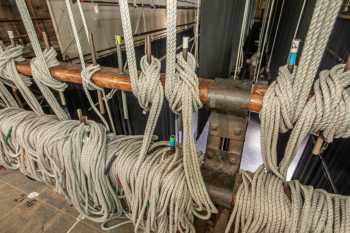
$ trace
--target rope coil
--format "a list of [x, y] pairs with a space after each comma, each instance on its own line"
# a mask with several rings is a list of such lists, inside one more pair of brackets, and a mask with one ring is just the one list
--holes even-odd
[[[103, 125], [90, 121], [83, 124], [75, 120], [62, 121], [51, 115], [38, 116], [37, 114], [16, 108], [8, 108], [0, 110], [0, 136], [5, 136], [12, 127], [12, 133], [8, 140], [8, 144], [0, 142], [0, 164], [13, 169], [19, 168], [21, 172], [37, 180], [53, 186], [70, 201], [83, 217], [98, 222], [109, 222], [116, 218], [128, 217], [134, 224], [136, 231], [168, 233], [185, 232], [195, 232], [193, 225], [193, 213], [197, 207], [192, 199], [187, 187], [181, 153], [172, 154], [167, 142], [156, 142], [153, 137], [149, 151], [140, 167], [136, 167], [135, 164], [139, 158], [143, 136], [118, 136], [108, 133]], [[107, 176], [105, 172], [111, 160], [112, 165]], [[127, 221], [119, 225], [108, 227], [108, 229], [130, 223]]]

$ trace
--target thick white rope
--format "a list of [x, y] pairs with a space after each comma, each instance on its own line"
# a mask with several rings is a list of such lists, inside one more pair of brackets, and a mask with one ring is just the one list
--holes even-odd
[[137, 65], [131, 24], [128, 1], [122, 0], [119, 3], [126, 50], [129, 74], [133, 94], [136, 96], [140, 105], [144, 111], [149, 111], [149, 115], [144, 133], [144, 141], [140, 153], [140, 158], [137, 164], [139, 166], [148, 150], [161, 110], [163, 104], [164, 92], [160, 79], [160, 73], [161, 65], [159, 60], [154, 57], [150, 58], [152, 63], [148, 64], [146, 56], [142, 57], [140, 64], [142, 74], [138, 75]]
[[[198, 78], [195, 72], [196, 68], [196, 61], [194, 57], [191, 53], [188, 53], [187, 62], [181, 53], [176, 56], [176, 20], [177, 0], [167, 0], [167, 51], [166, 71], [165, 94], [171, 109], [178, 114], [182, 114], [183, 133], [184, 131], [183, 138], [182, 150], [186, 182], [193, 200], [198, 205], [194, 212], [197, 217], [208, 219], [212, 213], [216, 213], [217, 211], [209, 196], [205, 186], [203, 178], [201, 174], [199, 160], [193, 135], [192, 134], [192, 113], [200, 108], [202, 104], [199, 98], [199, 83]], [[203, 215], [203, 210], [206, 213]]]
[[[329, 37], [338, 13], [341, 4], [341, 0], [336, 1], [324, 0], [319, 0], [316, 4], [314, 12], [306, 39], [304, 48], [300, 60], [300, 64], [292, 75], [286, 67], [282, 67], [276, 81], [272, 83], [264, 97], [264, 102], [261, 114], [261, 128], [262, 134], [261, 138], [262, 148], [262, 154], [266, 168], [282, 178], [285, 177], [287, 168], [291, 159], [294, 154], [294, 148], [290, 145], [303, 139], [301, 135], [296, 135], [291, 138], [289, 149], [286, 152], [286, 159], [281, 164], [281, 168], [278, 169], [276, 145], [279, 131], [284, 132], [292, 128], [297, 121], [303, 121], [303, 112], [308, 110], [305, 107], [309, 97], [310, 90]], [[327, 77], [325, 82], [328, 83], [335, 79], [339, 79], [343, 75], [338, 68], [333, 68], [338, 71], [333, 71], [325, 76], [339, 76], [337, 77]], [[338, 85], [335, 87], [331, 86], [332, 92], [341, 93], [344, 88]], [[322, 106], [325, 112], [333, 112], [329, 105]], [[295, 129], [296, 132], [300, 132], [300, 129]], [[323, 101], [330, 101], [329, 98]], [[321, 114], [321, 110], [317, 110]], [[322, 97], [327, 98], [327, 96]], [[331, 107], [336, 108], [336, 106]]]
[[9, 91], [1, 80], [0, 78], [0, 100], [2, 101], [3, 107], [19, 107], [18, 104], [15, 99]]
[[[111, 113], [104, 89], [97, 87], [91, 80], [94, 74], [95, 73], [100, 70], [100, 66], [92, 64], [88, 66], [86, 66], [83, 52], [76, 24], [74, 18], [71, 4], [69, 0], [65, 1], [71, 26], [73, 31], [74, 39], [75, 40], [82, 68], [81, 76], [83, 81], [83, 87], [86, 97], [87, 97], [91, 107], [106, 127], [109, 132], [110, 128], [106, 120], [96, 107], [94, 103], [90, 94], [89, 90], [96, 90], [102, 92], [104, 102], [107, 109], [107, 112], [112, 129], [115, 134], [115, 128]], [[81, 7], [80, 2], [78, 2], [79, 12], [83, 22], [86, 37], [89, 38], [88, 30], [85, 17], [83, 11]]]
[[62, 93], [62, 96], [64, 91], [67, 87], [66, 83], [53, 79], [50, 73], [49, 68], [59, 65], [59, 63], [55, 56], [57, 56], [56, 52], [53, 48], [47, 49], [43, 52], [42, 50], [37, 36], [26, 4], [24, 0], [16, 0], [17, 6], [22, 18], [25, 27], [33, 48], [34, 52], [36, 56], [31, 62], [32, 74], [33, 78], [41, 92], [54, 112], [60, 119], [64, 120], [69, 119], [68, 115], [63, 109], [57, 101], [55, 97], [48, 87], [49, 87]]
[[340, 195], [330, 194], [323, 190], [315, 189], [310, 186], [305, 186], [296, 181], [284, 182], [272, 174], [266, 173], [262, 165], [253, 175], [243, 172], [242, 177], [243, 181], [236, 195], [236, 203], [225, 232], [232, 232], [236, 233], [241, 232], [253, 233], [264, 232], [284, 232], [293, 233], [312, 232], [316, 233], [323, 232], [331, 232], [344, 233], [350, 231], [350, 217], [349, 213], [350, 201], [349, 197]]
[[13, 87], [17, 88], [32, 110], [39, 114], [44, 114], [40, 104], [31, 91], [28, 87], [31, 83], [29, 79], [23, 77], [18, 73], [15, 62], [20, 62], [25, 60], [22, 56], [23, 52], [23, 46], [14, 46], [16, 47], [12, 47], [0, 48], [0, 75], [4, 83]]
[[[276, 81], [272, 83], [264, 97], [263, 108], [261, 112], [262, 154], [264, 163], [253, 176], [243, 172], [242, 176], [243, 182], [237, 194], [236, 203], [225, 232], [229, 233], [234, 223], [234, 232], [348, 232], [350, 224], [350, 220], [347, 209], [350, 202], [350, 197], [330, 194], [322, 190], [315, 190], [311, 187], [302, 185], [298, 181], [284, 182], [288, 168], [298, 147], [309, 132], [322, 132], [326, 142], [331, 142], [335, 138], [350, 136], [350, 100], [348, 89], [350, 82], [350, 71], [344, 71], [344, 65], [335, 66], [329, 71], [321, 71], [319, 79], [315, 81], [313, 97], [309, 98], [310, 89], [341, 5], [342, 1], [326, 0], [317, 0], [299, 65], [295, 73], [291, 74], [287, 67], [281, 67], [279, 75]], [[278, 164], [276, 147], [279, 133], [293, 128], [282, 161]], [[284, 194], [289, 191], [290, 195]]]
[[[152, 142], [149, 151], [138, 169], [135, 164], [139, 158], [143, 136], [118, 136], [107, 133], [105, 127], [92, 121], [88, 121], [84, 124], [75, 120], [62, 121], [51, 115], [38, 116], [37, 114], [16, 108], [7, 108], [0, 111], [0, 137], [6, 136], [11, 128], [11, 133], [7, 141], [0, 141], [0, 164], [13, 169], [19, 168], [21, 172], [37, 180], [55, 186], [57, 191], [63, 194], [78, 210], [81, 216], [97, 222], [110, 222], [125, 215], [134, 223], [135, 231], [168, 233], [185, 232], [195, 233], [193, 225], [193, 213], [196, 205], [190, 196], [183, 169], [182, 155], [173, 152], [166, 142]], [[116, 226], [130, 223], [128, 220]], [[105, 229], [113, 228], [104, 224]]]

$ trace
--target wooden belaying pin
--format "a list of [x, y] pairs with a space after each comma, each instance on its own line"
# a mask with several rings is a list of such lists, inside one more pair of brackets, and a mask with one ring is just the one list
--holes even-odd
[[77, 109], [77, 116], [79, 121], [82, 122], [82, 116], [83, 118], [82, 111], [79, 107], [79, 109]]
[[95, 47], [94, 36], [92, 32], [90, 32], [89, 37], [90, 44], [89, 47], [90, 45], [90, 50], [92, 59], [92, 63], [95, 65], [97, 64], [96, 51]]
[[[14, 95], [15, 99], [17, 102], [20, 108], [24, 108], [24, 105], [22, 101], [18, 92], [18, 89], [15, 87], [10, 88], [12, 89], [12, 94]], [[15, 47], [16, 45], [16, 43], [14, 39], [14, 35], [13, 31], [8, 31], [8, 35], [10, 40], [11, 46], [11, 47]]]
[[[126, 93], [123, 91], [121, 91], [122, 103], [123, 115], [123, 119], [122, 124], [124, 128], [127, 131], [126, 134], [132, 134], [131, 122], [130, 122], [129, 118], [128, 103]], [[117, 50], [117, 59], [118, 63], [119, 73], [124, 73], [123, 66], [123, 60], [121, 46], [122, 42], [122, 38], [120, 35], [116, 35], [115, 38], [115, 42]]]
[[85, 116], [82, 114], [82, 110], [80, 109], [81, 108], [77, 109], [77, 116], [79, 121], [84, 124], [87, 124], [87, 120], [88, 120], [87, 116]]
[[46, 49], [49, 49], [50, 47], [50, 43], [47, 35], [45, 31], [42, 31], [42, 35], [44, 43]]
[[8, 31], [8, 34], [12, 48], [13, 47], [17, 46], [16, 45], [14, 38], [14, 34], [13, 31]]
[[147, 61], [149, 65], [150, 64], [152, 63], [152, 54], [151, 39], [150, 35], [147, 35], [145, 38], [145, 53], [147, 57]]
[[115, 43], [117, 51], [117, 58], [119, 73], [123, 74], [123, 60], [121, 47], [122, 41], [122, 37], [119, 35], [115, 35]]
[[[92, 32], [90, 32], [89, 37], [90, 43], [90, 47], [92, 59], [92, 62], [95, 66], [97, 63], [96, 51], [95, 46], [94, 37]], [[97, 90], [98, 103], [101, 114], [105, 114], [105, 107], [103, 101], [103, 99], [101, 91]]]
[[183, 46], [182, 53], [185, 60], [186, 62], [188, 58], [189, 40], [189, 37], [183, 37]]

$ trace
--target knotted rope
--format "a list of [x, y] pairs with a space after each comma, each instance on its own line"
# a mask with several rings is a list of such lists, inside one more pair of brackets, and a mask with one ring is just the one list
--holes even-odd
[[[261, 139], [262, 155], [267, 169], [282, 178], [286, 177], [287, 168], [289, 166], [291, 153], [286, 150], [285, 162], [281, 161], [281, 168], [278, 168], [277, 159], [277, 153], [276, 148], [279, 131], [284, 132], [290, 130], [301, 117], [302, 113], [305, 109], [306, 104], [309, 98], [309, 94], [321, 60], [323, 53], [325, 49], [334, 24], [341, 5], [341, 0], [334, 1], [326, 0], [318, 0], [316, 4], [307, 35], [304, 48], [300, 59], [300, 63], [295, 72], [291, 74], [286, 67], [282, 67], [276, 80], [269, 88], [264, 98], [263, 107], [260, 114], [261, 118]], [[328, 108], [323, 110], [328, 112], [332, 110]], [[304, 140], [300, 136], [299, 140]]]
[[[314, 83], [313, 95], [309, 98], [311, 88], [339, 10], [342, 2], [341, 0], [317, 0], [299, 65], [293, 74], [285, 67], [281, 67], [276, 81], [272, 83], [264, 97], [263, 108], [260, 114], [261, 120], [261, 137], [262, 155], [264, 163], [253, 176], [243, 172], [242, 176], [243, 182], [237, 194], [235, 206], [228, 225], [226, 229], [226, 233], [230, 232], [233, 223], [235, 232], [346, 232], [350, 230], [349, 206], [350, 198], [343, 196], [330, 194], [322, 190], [318, 190], [301, 184], [297, 181], [285, 182], [287, 170], [295, 154], [297, 148], [309, 132], [322, 132], [323, 136], [327, 142], [331, 142], [334, 138], [350, 136], [349, 108], [350, 104], [348, 90], [350, 82], [350, 71], [344, 71], [344, 65], [335, 66], [329, 71], [321, 71], [319, 79]], [[277, 144], [279, 132], [286, 132], [292, 130], [282, 161], [278, 164], [277, 157]], [[289, 191], [290, 195], [284, 194]]]
[[138, 75], [135, 51], [129, 9], [128, 2], [124, 0], [119, 2], [125, 43], [129, 73], [131, 84], [133, 94], [136, 96], [140, 105], [145, 111], [149, 111], [149, 115], [144, 134], [145, 135], [141, 151], [140, 152], [140, 158], [137, 163], [137, 166], [139, 166], [148, 150], [152, 136], [158, 120], [163, 103], [164, 93], [162, 85], [160, 81], [160, 61], [156, 58], [152, 56], [151, 64], [148, 64], [146, 56], [142, 57], [140, 64], [141, 70], [140, 76]]
[[49, 88], [53, 89], [60, 92], [62, 97], [64, 92], [68, 85], [61, 81], [55, 80], [51, 75], [49, 68], [59, 65], [59, 63], [56, 57], [57, 55], [56, 51], [53, 48], [42, 51], [34, 26], [25, 1], [23, 0], [16, 0], [17, 6], [22, 18], [25, 27], [32, 45], [36, 58], [33, 58], [31, 62], [32, 74], [34, 80], [43, 95], [48, 103], [51, 107], [54, 112], [60, 119], [65, 120], [70, 118], [68, 114], [62, 108]]
[[18, 73], [15, 62], [20, 62], [24, 60], [22, 56], [23, 52], [23, 47], [21, 46], [12, 47], [0, 48], [0, 75], [4, 83], [13, 87], [18, 88], [18, 89], [32, 110], [39, 114], [44, 114], [40, 104], [35, 97], [31, 91], [28, 87], [31, 83], [29, 79], [23, 77]]
[[[99, 111], [96, 107], [94, 103], [90, 94], [89, 90], [96, 90], [102, 93], [104, 103], [106, 107], [108, 116], [113, 132], [116, 133], [114, 124], [110, 109], [106, 95], [104, 89], [98, 87], [91, 81], [94, 74], [101, 69], [97, 64], [92, 64], [87, 67], [85, 63], [84, 56], [82, 46], [79, 38], [77, 26], [74, 19], [72, 8], [70, 1], [68, 0], [65, 1], [71, 26], [73, 31], [74, 38], [76, 43], [81, 64], [82, 68], [81, 76], [83, 81], [83, 88], [86, 96], [92, 108], [96, 114], [104, 124], [108, 131], [111, 131], [108, 124], [104, 117]], [[81, 7], [80, 2], [78, 2], [79, 11], [83, 24], [85, 31], [85, 35], [89, 42], [89, 37], [88, 30], [84, 13]]]
[[[212, 214], [217, 212], [216, 208], [209, 197], [208, 193], [205, 186], [203, 178], [201, 174], [199, 161], [194, 138], [192, 134], [192, 113], [198, 110], [202, 105], [199, 96], [199, 85], [198, 78], [195, 72], [196, 66], [196, 62], [194, 57], [190, 52], [188, 55], [187, 62], [181, 54], [176, 55], [176, 11], [177, 7], [176, 0], [167, 0], [167, 54], [165, 92], [166, 97], [172, 110], [177, 113], [182, 114], [183, 126], [183, 143], [182, 148], [185, 176], [186, 174], [186, 182], [192, 198], [197, 205], [196, 209], [193, 213], [198, 217], [208, 219]], [[203, 211], [207, 212], [203, 215]]]
[[334, 138], [346, 138], [350, 136], [350, 99], [349, 95], [350, 75], [350, 71], [344, 71], [345, 65], [338, 65], [329, 70], [322, 71], [319, 78], [314, 85], [314, 94], [307, 102], [302, 112], [293, 129], [285, 151], [284, 159], [281, 163], [281, 170], [283, 173], [287, 171], [289, 165], [295, 154], [296, 150], [300, 145], [303, 139], [311, 132], [316, 133], [321, 132], [324, 139], [327, 143], [331, 143]]
[[[184, 139], [185, 143], [182, 153], [177, 150], [176, 157], [182, 154], [183, 158], [181, 162], [184, 170], [177, 170], [177, 177], [171, 173], [166, 175], [173, 177], [171, 184], [175, 183], [187, 188], [189, 192], [183, 192], [182, 196], [196, 205], [187, 206], [185, 213], [173, 211], [169, 212], [172, 217], [168, 220], [162, 218], [158, 226], [159, 232], [175, 232], [179, 227], [184, 226], [193, 233], [194, 229], [192, 222], [193, 222], [193, 214], [202, 218], [209, 218], [212, 212], [216, 211], [215, 207], [210, 200], [200, 173], [199, 160], [195, 147], [195, 143], [192, 134], [192, 123], [191, 118], [193, 109], [197, 110], [202, 106], [199, 98], [198, 83], [198, 79], [195, 73], [196, 62], [192, 54], [189, 54], [187, 63], [182, 56], [178, 56], [178, 65], [167, 66], [167, 70], [172, 66], [174, 73], [176, 68], [178, 73], [174, 77], [167, 74], [165, 95], [166, 94], [169, 101], [170, 94], [172, 98], [170, 102], [171, 106], [174, 110], [183, 112], [185, 129], [184, 134]], [[158, 119], [159, 113], [163, 99], [163, 93], [159, 77], [159, 64], [157, 69], [147, 62], [145, 56], [141, 60], [141, 75], [138, 76], [129, 11], [128, 4], [126, 0], [119, 1], [123, 28], [131, 82], [132, 90], [137, 97], [141, 106], [146, 110], [150, 104], [152, 104], [148, 121], [145, 132], [145, 138], [141, 150], [141, 155], [136, 165], [137, 170], [134, 176], [149, 184], [152, 181], [145, 176], [143, 171], [149, 171], [141, 163], [144, 159], [149, 146], [150, 136], [154, 128], [156, 121], [151, 119]], [[132, 220], [135, 225], [136, 229], [142, 224], [147, 204], [141, 197], [139, 193], [136, 193], [138, 202], [133, 204], [132, 212], [133, 216]], [[174, 48], [173, 50], [167, 48], [167, 60], [175, 60], [176, 50], [176, 41], [167, 39], [167, 45], [171, 44]], [[145, 223], [147, 231], [152, 230], [155, 226], [156, 221], [154, 218], [156, 212], [153, 211], [147, 213], [149, 221]], [[172, 37], [176, 38], [176, 2], [174, 2], [175, 10], [171, 16], [174, 20], [168, 20], [168, 24], [175, 25], [175, 36], [171, 34]], [[183, 208], [187, 205], [181, 205], [183, 198], [179, 199], [175, 196], [179, 203], [171, 202], [169, 204]], [[172, 189], [167, 191], [167, 195], [180, 195], [177, 189]], [[142, 183], [136, 182], [129, 190], [139, 190]], [[176, 79], [176, 85], [171, 84], [169, 89], [169, 79]], [[154, 201], [154, 195], [158, 196], [157, 189], [155, 189], [155, 193], [149, 194]], [[161, 177], [156, 181], [162, 183], [166, 177]], [[156, 108], [157, 115], [152, 115], [152, 108]], [[183, 93], [176, 96], [176, 91]], [[206, 211], [204, 215], [201, 211]], [[185, 176], [185, 182], [182, 180]], [[158, 96], [154, 94], [158, 92]], [[162, 215], [166, 212], [162, 211]], [[153, 126], [151, 129], [149, 125]], [[182, 219], [186, 220], [184, 223]]]
[[104, 92], [103, 89], [94, 84], [91, 79], [96, 72], [100, 70], [100, 66], [91, 64], [86, 67], [82, 69], [81, 73], [82, 83], [83, 88], [87, 98], [91, 106], [91, 107], [100, 119], [105, 126], [108, 131], [110, 131], [109, 125], [101, 113], [97, 108], [94, 103], [89, 91], [100, 91]]

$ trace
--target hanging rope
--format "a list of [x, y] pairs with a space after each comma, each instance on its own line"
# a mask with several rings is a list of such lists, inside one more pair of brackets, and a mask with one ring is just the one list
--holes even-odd
[[[304, 48], [300, 60], [300, 64], [292, 75], [286, 67], [282, 67], [276, 81], [272, 83], [264, 97], [264, 102], [261, 114], [261, 123], [262, 154], [266, 168], [282, 178], [285, 177], [290, 160], [291, 152], [286, 151], [286, 157], [285, 162], [281, 162], [281, 170], [278, 170], [276, 145], [279, 131], [284, 132], [292, 128], [301, 116], [309, 96], [314, 77], [315, 77], [324, 51], [326, 46], [341, 4], [340, 1], [319, 0], [316, 5], [308, 32], [306, 38]], [[331, 109], [325, 109], [326, 112], [331, 111]], [[303, 138], [298, 139], [303, 141]]]
[[[312, 85], [338, 13], [342, 4], [342, 0], [317, 0], [306, 39], [299, 65], [292, 74], [287, 67], [281, 67], [276, 81], [272, 83], [264, 97], [263, 108], [260, 115], [261, 121], [261, 139], [262, 155], [264, 163], [253, 175], [243, 172], [242, 177], [243, 182], [239, 189], [236, 197], [235, 206], [226, 229], [226, 233], [230, 232], [233, 227], [235, 232], [346, 232], [350, 230], [350, 220], [348, 211], [350, 198], [343, 196], [330, 194], [322, 190], [318, 190], [301, 184], [297, 181], [285, 182], [288, 168], [296, 152], [296, 149], [309, 132], [321, 132], [327, 143], [336, 138], [350, 136], [350, 100], [348, 90], [350, 83], [350, 72], [344, 70], [344, 65], [335, 66], [329, 71], [322, 71], [318, 80], [315, 82], [311, 99], [309, 96]], [[278, 164], [277, 155], [277, 142], [279, 132], [286, 132], [292, 130], [282, 161]]]
[[33, 78], [38, 87], [52, 109], [59, 118], [63, 120], [69, 119], [69, 117], [59, 104], [53, 94], [48, 87], [63, 93], [67, 86], [68, 85], [63, 82], [53, 79], [50, 73], [49, 68], [56, 66], [60, 63], [58, 61], [56, 58], [57, 55], [55, 49], [46, 49], [43, 53], [38, 39], [26, 4], [24, 0], [16, 0], [17, 6], [22, 18], [25, 27], [32, 45], [36, 58], [32, 59], [31, 63], [32, 73]]
[[4, 108], [5, 107], [18, 107], [18, 105], [15, 99], [8, 90], [4, 84], [0, 81], [0, 98], [2, 102]]
[[[195, 143], [192, 133], [192, 113], [200, 108], [202, 104], [199, 98], [198, 78], [195, 72], [196, 66], [196, 61], [194, 57], [190, 52], [186, 61], [182, 54], [176, 55], [176, 18], [177, 0], [167, 0], [167, 54], [166, 71], [165, 94], [171, 109], [175, 112], [182, 115], [183, 125], [183, 140], [182, 149], [185, 175], [188, 188], [194, 201], [197, 205], [196, 211], [193, 213], [198, 217], [208, 219], [212, 214], [218, 211], [210, 199], [201, 174], [199, 161]], [[204, 215], [200, 212], [206, 211]]]
[[131, 25], [128, 2], [124, 0], [119, 2], [125, 42], [129, 74], [133, 93], [137, 98], [139, 103], [143, 110], [149, 112], [149, 116], [147, 122], [144, 134], [145, 136], [137, 166], [139, 166], [148, 150], [161, 110], [163, 104], [164, 94], [163, 88], [160, 79], [160, 67], [161, 69], [160, 61], [154, 57], [151, 58], [151, 63], [148, 63], [146, 56], [142, 57], [140, 64], [141, 72], [140, 77], [138, 74], [135, 51], [134, 48], [133, 35]]
[[[70, 1], [66, 0], [66, 5], [68, 12], [68, 14], [73, 32], [74, 38], [76, 43], [81, 64], [82, 68], [81, 76], [83, 81], [83, 87], [86, 97], [87, 97], [91, 107], [106, 127], [109, 132], [110, 128], [104, 117], [101, 113], [96, 107], [90, 94], [89, 90], [96, 90], [102, 92], [104, 102], [107, 109], [107, 112], [112, 129], [115, 134], [115, 128], [111, 113], [104, 89], [99, 88], [93, 84], [91, 80], [94, 74], [101, 69], [97, 64], [93, 64], [86, 66], [83, 52], [76, 24], [74, 18], [72, 9]], [[88, 30], [85, 17], [79, 1], [78, 2], [79, 11], [82, 19], [85, 31], [86, 36], [90, 44], [92, 43], [89, 38]], [[99, 103], [102, 104], [104, 103]]]
[[24, 78], [18, 73], [15, 62], [20, 62], [24, 60], [22, 56], [23, 52], [23, 46], [16, 46], [13, 47], [0, 48], [0, 75], [4, 83], [8, 85], [18, 89], [32, 110], [39, 114], [44, 114], [44, 113], [38, 101], [28, 87], [31, 83], [28, 78]]

